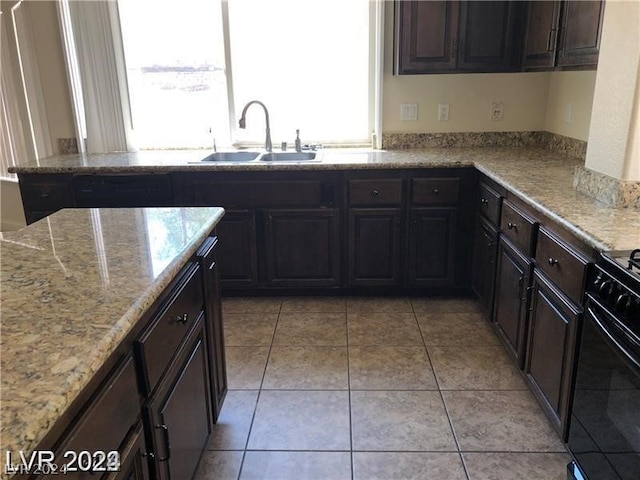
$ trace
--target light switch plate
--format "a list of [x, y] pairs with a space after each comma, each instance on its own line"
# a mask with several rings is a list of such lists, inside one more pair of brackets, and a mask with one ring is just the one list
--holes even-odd
[[400, 119], [404, 121], [416, 121], [418, 118], [418, 104], [400, 104]]

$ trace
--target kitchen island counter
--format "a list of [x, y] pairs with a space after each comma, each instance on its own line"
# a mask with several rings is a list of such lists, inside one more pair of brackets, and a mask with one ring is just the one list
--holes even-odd
[[629, 250], [640, 244], [640, 216], [637, 209], [611, 207], [573, 189], [575, 167], [584, 165], [582, 161], [545, 148], [523, 147], [471, 147], [467, 148], [434, 148], [410, 150], [384, 151], [345, 149], [338, 150], [326, 149], [319, 152], [319, 161], [307, 162], [200, 162], [209, 152], [201, 150], [163, 151], [145, 151], [133, 153], [85, 154], [54, 156], [14, 168], [20, 174], [139, 174], [199, 171], [249, 172], [254, 171], [336, 171], [389, 169], [474, 167], [508, 189], [518, 194], [535, 209], [559, 222], [579, 238], [597, 250]]
[[201, 208], [66, 209], [16, 232], [2, 234], [1, 243], [2, 348], [1, 369], [2, 408], [0, 418], [2, 425], [2, 452], [11, 451], [16, 457], [19, 450], [30, 452], [35, 449], [100, 368], [186, 263], [224, 215], [223, 208]]

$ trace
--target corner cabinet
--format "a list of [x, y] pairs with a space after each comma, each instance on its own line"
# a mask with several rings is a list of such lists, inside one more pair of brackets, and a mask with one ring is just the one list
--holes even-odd
[[455, 72], [498, 72], [519, 71], [520, 67], [521, 38], [523, 11], [522, 2], [496, 1], [395, 1], [395, 23], [394, 74], [450, 73]]
[[600, 41], [605, 1], [577, 1], [534, 1], [528, 2], [525, 35], [523, 53], [523, 70], [546, 70], [559, 69], [563, 70], [576, 69], [595, 69], [598, 62]]

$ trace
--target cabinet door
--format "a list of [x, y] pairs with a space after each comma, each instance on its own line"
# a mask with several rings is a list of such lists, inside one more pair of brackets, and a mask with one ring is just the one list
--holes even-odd
[[220, 276], [223, 287], [249, 287], [258, 285], [258, 269], [255, 212], [247, 210], [242, 211], [232, 210], [227, 212], [217, 227], [219, 235], [219, 264]]
[[493, 321], [495, 322], [500, 337], [507, 348], [508, 353], [513, 357], [521, 369], [524, 363], [524, 348], [526, 333], [528, 287], [531, 279], [532, 263], [530, 259], [522, 254], [506, 240], [502, 238], [500, 242], [497, 265], [496, 286]]
[[563, 8], [562, 19], [562, 25], [557, 63], [559, 67], [590, 66], [595, 68], [598, 59], [602, 24], [605, 1], [566, 1]]
[[395, 1], [395, 74], [407, 74], [437, 72], [454, 70], [456, 66], [456, 45], [459, 10], [459, 3], [448, 1]]
[[340, 283], [340, 269], [339, 214], [337, 209], [321, 209], [281, 210], [264, 210], [265, 231], [266, 281], [269, 286], [289, 286], [294, 287], [335, 286]]
[[561, 1], [530, 1], [528, 5], [527, 20], [525, 33], [523, 59], [523, 68], [526, 70], [536, 70], [551, 69], [555, 66], [556, 46], [559, 33], [560, 9], [561, 5]]
[[167, 373], [157, 393], [145, 408], [152, 439], [155, 460], [156, 478], [164, 480], [179, 480], [192, 478], [203, 450], [207, 443], [211, 430], [211, 404], [205, 333], [203, 319], [204, 315], [201, 315], [187, 341], [181, 349], [175, 362]]
[[455, 248], [457, 244], [457, 208], [412, 208], [411, 213], [411, 221], [409, 235], [409, 282], [411, 286], [449, 287], [455, 285]]
[[495, 272], [498, 236], [498, 232], [489, 222], [477, 217], [474, 237], [474, 241], [472, 267], [472, 289], [483, 306], [487, 317], [490, 318], [491, 314], [495, 280]]
[[521, 40], [519, 34], [521, 27], [523, 2], [497, 1], [470, 1], [461, 3], [459, 38], [458, 69], [467, 71], [484, 72], [518, 71], [520, 66]]
[[348, 252], [349, 286], [374, 286], [397, 285], [400, 281], [400, 274], [401, 270], [400, 259], [402, 232], [401, 208], [389, 208], [385, 209], [349, 209]]
[[206, 323], [205, 328], [209, 358], [209, 368], [212, 376], [211, 382], [214, 422], [218, 418], [227, 390], [226, 364], [221, 294], [217, 251], [220, 243], [216, 234], [206, 240], [198, 252], [198, 257], [201, 263], [201, 269], [203, 273]]
[[575, 339], [580, 313], [545, 276], [536, 270], [534, 277], [531, 314], [528, 335], [528, 342], [525, 366], [526, 377], [535, 395], [556, 429], [564, 439], [566, 435], [573, 367], [575, 356]]
[[145, 445], [145, 438], [141, 422], [134, 431], [122, 452], [119, 472], [110, 474], [106, 478], [106, 480], [150, 480], [150, 476]]

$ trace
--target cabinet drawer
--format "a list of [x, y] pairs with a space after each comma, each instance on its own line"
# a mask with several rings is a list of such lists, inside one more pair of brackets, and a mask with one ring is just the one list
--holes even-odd
[[225, 182], [207, 181], [205, 176], [201, 181], [195, 179], [189, 188], [189, 192], [185, 194], [187, 199], [193, 197], [193, 205], [218, 205], [227, 208], [235, 207], [240, 208], [258, 207], [262, 208], [274, 206], [318, 206], [326, 204], [331, 205], [334, 201], [334, 191], [333, 184], [314, 180], [274, 181], [233, 181]]
[[159, 379], [174, 355], [183, 339], [198, 316], [203, 307], [203, 292], [201, 270], [199, 266], [190, 264], [181, 278], [180, 282], [174, 288], [154, 319], [135, 344], [141, 358], [141, 362], [144, 367], [146, 393], [153, 391]]
[[[75, 428], [59, 448], [60, 453], [68, 451], [79, 452], [85, 450], [91, 453], [101, 451], [106, 452], [118, 450], [132, 427], [137, 423], [140, 413], [140, 404], [133, 359], [129, 354], [115, 370], [103, 387], [99, 389], [97, 394], [77, 423]], [[72, 478], [93, 478], [89, 472], [79, 472]], [[66, 461], [74, 460], [69, 457]]]
[[502, 197], [495, 191], [485, 184], [480, 183], [476, 203], [480, 212], [487, 217], [487, 219], [495, 225], [498, 225], [500, 219], [500, 215], [502, 203]]
[[458, 202], [459, 194], [459, 186], [460, 180], [457, 178], [420, 178], [412, 180], [412, 200], [413, 204], [454, 204]]
[[510, 202], [505, 200], [502, 206], [501, 220], [500, 225], [501, 229], [507, 238], [513, 242], [525, 255], [532, 256], [534, 244], [534, 237], [537, 231], [538, 223], [519, 210]]
[[578, 305], [582, 303], [583, 288], [588, 264], [588, 260], [575, 250], [558, 239], [550, 232], [544, 228], [540, 228], [538, 238], [535, 258], [537, 264], [548, 276], [565, 294], [569, 298]]
[[56, 210], [60, 208], [73, 206], [73, 196], [69, 183], [62, 183], [51, 181], [53, 182], [23, 183], [20, 185], [23, 201], [26, 208], [33, 210], [42, 210], [47, 211]]
[[349, 201], [350, 205], [377, 205], [400, 205], [402, 201], [402, 179], [359, 179], [349, 180]]

